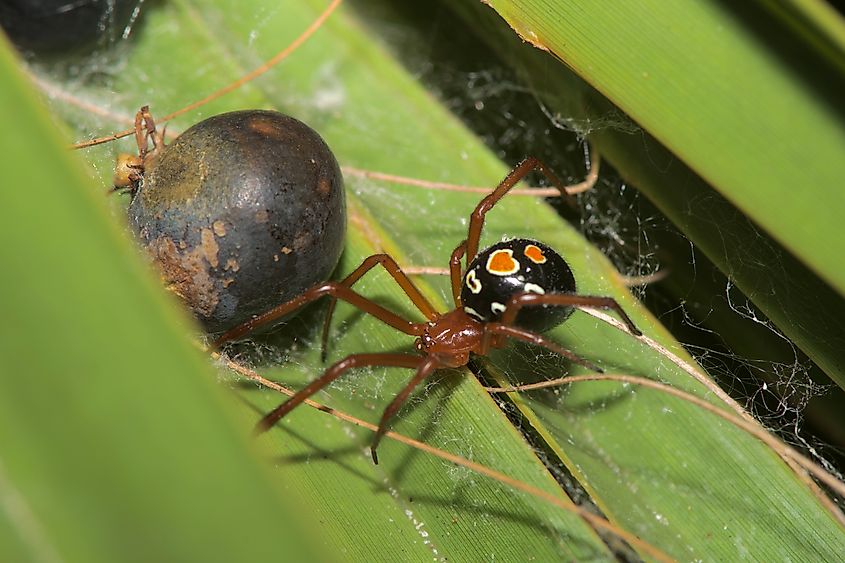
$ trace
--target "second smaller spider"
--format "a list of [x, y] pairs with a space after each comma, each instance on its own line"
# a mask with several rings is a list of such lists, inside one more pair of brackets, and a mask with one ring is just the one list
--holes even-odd
[[[497, 243], [479, 252], [478, 247], [486, 213], [525, 176], [534, 169], [539, 170], [559, 189], [563, 197], [571, 197], [559, 179], [537, 158], [526, 158], [513, 169], [491, 193], [482, 199], [471, 214], [467, 238], [454, 249], [450, 261], [450, 277], [455, 309], [444, 313], [438, 312], [388, 254], [372, 255], [342, 281], [318, 284], [297, 297], [227, 332], [214, 343], [215, 347], [243, 336], [260, 326], [270, 323], [324, 296], [332, 297], [323, 333], [324, 351], [330, 321], [337, 299], [341, 299], [415, 339], [416, 353], [363, 353], [351, 355], [333, 364], [320, 376], [260, 420], [256, 427], [259, 432], [265, 431], [305, 400], [350, 369], [369, 366], [402, 367], [415, 370], [414, 376], [385, 409], [371, 444], [373, 462], [378, 464], [377, 447], [390, 421], [418, 385], [438, 369], [462, 367], [468, 364], [472, 355], [485, 356], [493, 349], [505, 347], [509, 338], [541, 346], [587, 368], [601, 372], [599, 367], [540, 334], [565, 321], [576, 306], [613, 309], [636, 337], [642, 334], [614, 298], [576, 295], [575, 279], [566, 261], [555, 251], [541, 242], [528, 239], [515, 239]], [[351, 287], [367, 272], [380, 263], [426, 318], [423, 322], [410, 321], [353, 291]], [[460, 262], [466, 258], [466, 269]]]

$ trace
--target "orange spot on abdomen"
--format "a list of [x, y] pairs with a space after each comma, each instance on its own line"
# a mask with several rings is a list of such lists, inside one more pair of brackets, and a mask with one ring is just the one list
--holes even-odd
[[538, 264], [545, 263], [547, 260], [541, 248], [535, 245], [531, 244], [526, 246], [524, 253], [529, 259]]
[[514, 273], [519, 270], [519, 263], [513, 259], [511, 250], [497, 250], [491, 254], [487, 262], [487, 268], [488, 272], [498, 275], [508, 275]]

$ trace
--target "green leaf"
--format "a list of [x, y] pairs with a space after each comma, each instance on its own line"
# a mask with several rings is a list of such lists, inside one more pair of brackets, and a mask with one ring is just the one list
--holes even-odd
[[[677, 558], [730, 558], [742, 553], [830, 559], [844, 549], [841, 528], [788, 467], [754, 439], [698, 409], [653, 392], [603, 383], [575, 385], [561, 393], [534, 393], [518, 399], [535, 429], [517, 428], [466, 370], [446, 373], [418, 395], [395, 422], [394, 429], [493, 468], [564, 499], [564, 492], [519, 431], [545, 443], [544, 455], [560, 481], [569, 470], [613, 522]], [[260, 440], [261, 456], [232, 456], [259, 474], [268, 466], [283, 498], [265, 504], [292, 502], [331, 552], [348, 560], [447, 558], [454, 560], [611, 559], [611, 550], [583, 521], [540, 500], [388, 439], [380, 448], [381, 465], [373, 466], [366, 451], [369, 435], [316, 410], [301, 407]], [[206, 115], [246, 107], [275, 107], [308, 122], [325, 137], [343, 165], [427, 179], [494, 186], [508, 170], [393, 58], [354, 10], [347, 6], [331, 17], [317, 35], [270, 73], [170, 125], [177, 131]], [[265, 0], [192, 3], [185, 0], [152, 7], [117, 61], [107, 68], [98, 60], [83, 68], [82, 80], [47, 71], [41, 78], [53, 87], [54, 109], [64, 117], [77, 139], [115, 130], [118, 119], [84, 110], [70, 95], [129, 120], [139, 105], [150, 103], [155, 114], [167, 113], [206, 95], [266, 60], [302, 31], [326, 5], [321, 1], [290, 1], [283, 8]], [[347, 178], [351, 218], [347, 248], [338, 273], [352, 270], [366, 254], [386, 249], [403, 265], [446, 266], [451, 249], [466, 235], [466, 218], [479, 199], [473, 194], [425, 191]], [[681, 349], [620, 284], [609, 264], [543, 202], [509, 198], [491, 213], [483, 242], [523, 234], [547, 241], [569, 258], [583, 293], [613, 295], [647, 333], [674, 350]], [[551, 337], [608, 368], [640, 374], [704, 394], [699, 384], [640, 342], [579, 312]], [[317, 349], [321, 310], [311, 308], [274, 336], [229, 349], [270, 377], [296, 389], [322, 372]], [[409, 376], [408, 371], [375, 369], [350, 374], [316, 397], [336, 408], [372, 422]], [[330, 358], [358, 352], [410, 349], [409, 339], [348, 307], [339, 307]], [[223, 372], [239, 417], [217, 416], [213, 433], [198, 422], [190, 440], [247, 437], [249, 425], [283, 398]], [[186, 371], [174, 362], [169, 370], [127, 366], [132, 355], [121, 355], [107, 371], [118, 374], [113, 384], [132, 385], [120, 397], [159, 388], [174, 409], [195, 399], [169, 393]], [[122, 314], [124, 301], [146, 303], [133, 288], [100, 267], [95, 287], [82, 282], [67, 288], [88, 297], [69, 297], [55, 306], [78, 301], [94, 312]], [[551, 377], [564, 374], [571, 367], [533, 349], [515, 346], [492, 359], [515, 382], [530, 372]], [[78, 195], [79, 205], [92, 206], [107, 185], [114, 154], [133, 147], [126, 141], [85, 152], [102, 180]], [[360, 283], [360, 292], [417, 319], [405, 296], [380, 272]], [[73, 346], [105, 361], [110, 349], [65, 326], [53, 343], [76, 333]], [[450, 300], [446, 279], [422, 279], [425, 293], [445, 311]], [[276, 520], [243, 509], [224, 513], [226, 522], [269, 525]], [[91, 407], [111, 419], [126, 405], [99, 386], [101, 400]], [[202, 510], [195, 525], [173, 523], [174, 530], [197, 530], [215, 511], [186, 501], [174, 514]], [[192, 358], [190, 339], [170, 331], [164, 336], [169, 346]], [[151, 320], [138, 319], [125, 340], [134, 345], [136, 332], [158, 332]], [[149, 377], [124, 377], [135, 371], [168, 376], [167, 383], [149, 386]], [[248, 537], [274, 538], [275, 553], [285, 553], [289, 540], [261, 532]], [[52, 246], [33, 240], [28, 255], [49, 257]], [[74, 373], [73, 357], [60, 353], [50, 357]], [[180, 429], [187, 423], [161, 424], [156, 403], [154, 428]], [[114, 227], [111, 234], [92, 237], [127, 245]], [[179, 444], [168, 456], [193, 455], [193, 450]], [[211, 377], [190, 384], [213, 393]], [[201, 532], [212, 547], [226, 535]], [[105, 540], [85, 536], [84, 543], [94, 550]], [[115, 488], [131, 472], [113, 472]], [[114, 494], [101, 497], [103, 505], [114, 507]], [[45, 265], [41, 277], [61, 280]], [[117, 293], [119, 306], [99, 298]], [[34, 226], [37, 209], [23, 216]], [[209, 467], [201, 465], [193, 475], [206, 475]], [[121, 199], [112, 200], [119, 221]], [[109, 511], [91, 509], [96, 518]], [[114, 546], [130, 543], [112, 537]]]

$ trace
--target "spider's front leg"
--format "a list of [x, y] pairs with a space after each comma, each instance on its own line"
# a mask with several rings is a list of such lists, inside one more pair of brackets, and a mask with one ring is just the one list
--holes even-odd
[[[393, 258], [387, 254], [377, 254], [368, 257], [351, 273], [339, 283], [344, 286], [350, 288], [361, 278], [374, 267], [381, 265], [401, 288], [420, 312], [429, 320], [433, 319], [439, 314], [402, 270]], [[328, 307], [324, 323], [321, 342], [321, 361], [325, 362], [327, 353], [327, 344], [331, 320], [336, 306], [337, 298], [333, 298]]]
[[262, 326], [277, 320], [326, 295], [345, 301], [400, 331], [411, 336], [420, 336], [425, 328], [425, 323], [416, 323], [406, 320], [371, 300], [364, 297], [338, 282], [327, 282], [313, 287], [302, 294], [228, 331], [214, 341], [213, 347], [218, 348], [223, 344], [229, 341], [238, 339]]
[[[266, 415], [256, 424], [255, 433], [262, 433], [268, 430], [282, 418], [311, 396], [328, 385], [350, 369], [361, 367], [377, 366], [394, 367], [417, 368], [423, 360], [420, 356], [411, 354], [382, 353], [380, 354], [357, 354], [351, 355], [337, 362], [327, 369], [322, 376], [316, 379]], [[376, 445], [380, 437], [384, 432], [380, 427], [375, 440]], [[375, 453], [373, 453], [374, 461], [376, 460]]]
[[450, 279], [454, 303], [456, 307], [461, 307], [461, 288], [463, 275], [462, 270], [461, 261], [466, 253], [467, 241], [463, 240], [453, 251], [450, 258]]

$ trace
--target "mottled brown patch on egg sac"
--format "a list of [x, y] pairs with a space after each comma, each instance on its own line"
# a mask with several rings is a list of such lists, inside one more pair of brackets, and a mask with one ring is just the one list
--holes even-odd
[[259, 115], [249, 119], [247, 126], [250, 130], [261, 135], [280, 139], [284, 137], [284, 132], [277, 126], [277, 122]]
[[213, 233], [219, 237], [222, 237], [226, 235], [227, 231], [226, 232], [226, 227], [224, 222], [220, 220], [216, 220], [212, 225]]
[[213, 268], [217, 268], [219, 264], [219, 260], [218, 256], [219, 250], [219, 246], [211, 229], [203, 228], [201, 231], [201, 248], [205, 258]]
[[265, 209], [261, 209], [255, 212], [255, 219], [257, 223], [263, 224], [269, 222], [269, 212]]
[[332, 184], [331, 179], [325, 176], [321, 175], [318, 179], [316, 186], [316, 190], [319, 195], [323, 198], [328, 197], [332, 192]]
[[238, 261], [234, 258], [229, 258], [224, 266], [224, 271], [230, 271], [235, 272], [239, 271], [240, 267]]
[[179, 251], [175, 242], [167, 237], [161, 237], [150, 242], [147, 249], [158, 269], [167, 290], [171, 291], [182, 299], [195, 314], [207, 317], [211, 316], [220, 301], [208, 269], [208, 262], [205, 257], [204, 252], [199, 249], [187, 253]]
[[313, 234], [307, 231], [300, 231], [296, 236], [293, 242], [293, 248], [297, 251], [301, 251], [310, 247], [313, 238]]
[[284, 246], [281, 248], [281, 252], [286, 255], [294, 251], [290, 248], [286, 246]]
[[203, 153], [196, 147], [186, 147], [182, 150], [169, 150], [176, 145], [182, 146], [178, 138], [173, 144], [168, 146], [168, 150], [164, 151], [152, 162], [149, 158], [144, 162], [145, 174], [145, 184], [149, 184], [149, 189], [143, 189], [139, 191], [139, 197], [143, 199], [145, 205], [152, 209], [161, 209], [194, 199], [201, 192], [205, 179], [208, 174], [208, 164], [205, 160]]

